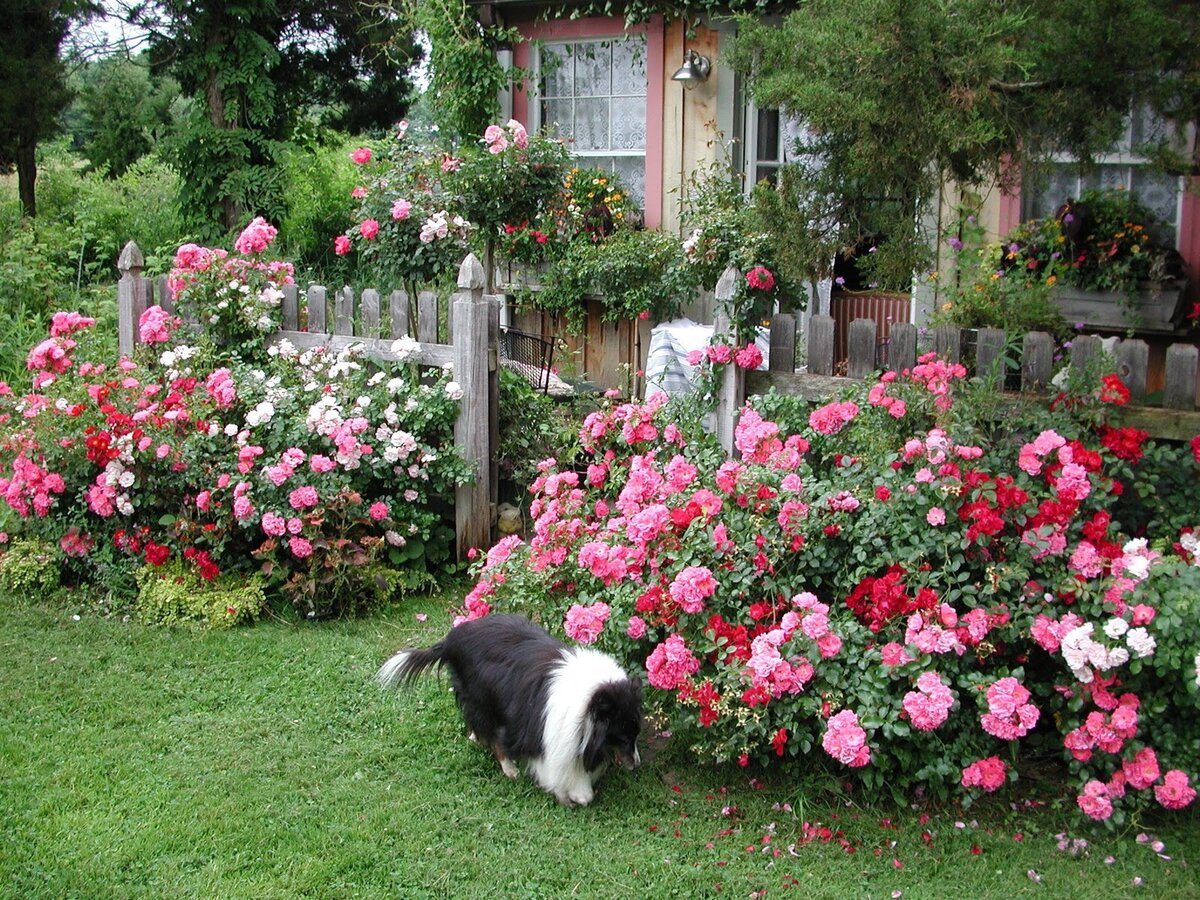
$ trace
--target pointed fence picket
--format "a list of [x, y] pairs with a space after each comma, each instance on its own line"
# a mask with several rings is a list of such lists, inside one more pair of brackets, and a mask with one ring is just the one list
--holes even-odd
[[[474, 254], [467, 255], [460, 268], [456, 292], [451, 295], [445, 319], [448, 333], [445, 344], [437, 342], [441, 314], [437, 294], [421, 291], [412, 304], [406, 291], [389, 291], [385, 318], [381, 291], [365, 288], [357, 295], [347, 286], [331, 292], [325, 286], [309, 285], [302, 299], [297, 285], [284, 286], [281, 329], [266, 337], [268, 344], [286, 340], [301, 350], [320, 348], [335, 352], [357, 344], [374, 357], [433, 367], [450, 366], [464, 392], [454, 430], [456, 447], [475, 472], [474, 480], [458, 488], [455, 495], [456, 547], [459, 561], [466, 559], [469, 549], [489, 547], [497, 495], [498, 476], [493, 449], [498, 444], [498, 363], [500, 297], [485, 293], [484, 268]], [[131, 355], [137, 342], [139, 317], [147, 308], [156, 304], [173, 313], [174, 309], [166, 278], [153, 279], [143, 276], [144, 256], [132, 240], [125, 246], [118, 260], [118, 342], [121, 355]], [[395, 340], [406, 335], [414, 337], [418, 345], [407, 352], [392, 350]]]

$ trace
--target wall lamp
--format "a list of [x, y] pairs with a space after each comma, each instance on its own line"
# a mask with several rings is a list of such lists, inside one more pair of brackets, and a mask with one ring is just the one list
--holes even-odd
[[694, 49], [690, 49], [686, 51], [683, 65], [672, 75], [672, 79], [683, 84], [685, 88], [690, 89], [707, 79], [711, 71], [711, 63], [709, 58], [698, 53]]

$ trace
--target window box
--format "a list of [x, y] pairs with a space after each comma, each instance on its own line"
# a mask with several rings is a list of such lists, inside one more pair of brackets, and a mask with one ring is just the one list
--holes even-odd
[[1144, 282], [1136, 293], [1089, 291], [1061, 285], [1054, 289], [1055, 299], [1069, 326], [1079, 322], [1088, 327], [1112, 330], [1131, 330], [1146, 332], [1173, 333], [1181, 329], [1187, 309], [1184, 297], [1186, 282], [1180, 280], [1161, 284]]

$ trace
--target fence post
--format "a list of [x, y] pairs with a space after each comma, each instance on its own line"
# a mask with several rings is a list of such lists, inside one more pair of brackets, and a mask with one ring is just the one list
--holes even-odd
[[808, 371], [812, 374], [829, 376], [833, 374], [834, 356], [834, 340], [835, 326], [834, 319], [827, 315], [813, 315], [810, 321], [810, 331], [808, 337]]
[[470, 549], [487, 547], [491, 537], [490, 479], [491, 467], [489, 409], [488, 298], [484, 296], [485, 276], [482, 264], [474, 254], [469, 254], [460, 267], [457, 293], [452, 296], [451, 315], [454, 321], [453, 376], [463, 391], [454, 431], [455, 444], [474, 473], [472, 482], [457, 487], [455, 507], [457, 558], [462, 562]]
[[139, 319], [147, 307], [148, 291], [148, 279], [143, 279], [144, 257], [136, 243], [131, 240], [125, 246], [118, 257], [117, 266], [121, 274], [117, 288], [118, 316], [118, 347], [121, 356], [131, 356], [137, 341]]
[[[723, 367], [718, 390], [718, 399], [716, 411], [716, 434], [720, 445], [731, 458], [735, 455], [734, 435], [738, 414], [745, 400], [744, 371], [732, 362]], [[714, 335], [729, 331], [731, 323], [726, 304], [733, 299], [741, 275], [735, 267], [729, 266], [723, 273], [716, 286], [715, 297], [717, 308], [714, 317]]]
[[1043, 332], [1033, 332], [1026, 335], [1024, 339], [1021, 371], [1022, 375], [1022, 391], [1029, 393], [1040, 393], [1044, 391], [1049, 382], [1053, 363], [1054, 343], [1050, 335]]

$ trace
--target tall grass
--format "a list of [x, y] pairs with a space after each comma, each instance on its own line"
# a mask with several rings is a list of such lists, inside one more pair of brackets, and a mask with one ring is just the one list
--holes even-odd
[[[1200, 838], [1194, 814], [1144, 825], [1166, 842], [1166, 861], [1131, 836], [1075, 835], [1091, 842], [1078, 857], [1058, 849], [1056, 835], [1075, 821], [1069, 809], [1043, 797], [1029, 809], [997, 803], [973, 810], [875, 807], [800, 767], [777, 773], [697, 765], [687, 749], [667, 741], [637, 773], [611, 772], [588, 809], [565, 811], [526, 779], [507, 781], [486, 753], [466, 741], [446, 683], [431, 677], [400, 693], [379, 691], [371, 680], [376, 668], [396, 647], [431, 643], [447, 629], [446, 598], [410, 600], [363, 620], [310, 625], [271, 621], [240, 630], [213, 632], [155, 629], [11, 598], [0, 598], [6, 625], [0, 635], [0, 789], [0, 897], [641, 897], [702, 896], [903, 897], [1129, 896], [1137, 878], [1154, 897], [1197, 897]], [[829, 826], [833, 833], [806, 840], [805, 822]]]

